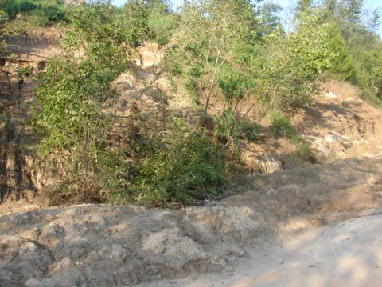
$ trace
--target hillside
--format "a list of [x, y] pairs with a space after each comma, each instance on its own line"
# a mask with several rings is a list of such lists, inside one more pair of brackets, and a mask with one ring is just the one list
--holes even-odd
[[[1, 207], [2, 212], [1, 223], [2, 264], [0, 275], [4, 286], [75, 286], [129, 286], [140, 282], [167, 278], [180, 277], [201, 272], [228, 272], [235, 275], [239, 267], [259, 252], [262, 245], [283, 242], [307, 230], [318, 230], [330, 224], [352, 218], [381, 212], [382, 167], [381, 124], [381, 113], [359, 99], [355, 93], [351, 95], [337, 91], [336, 98], [328, 99], [322, 96], [323, 102], [330, 102], [322, 112], [327, 114], [325, 124], [342, 128], [321, 128], [313, 135], [327, 144], [328, 148], [322, 148], [320, 152], [330, 154], [329, 163], [321, 164], [307, 164], [266, 175], [249, 177], [237, 187], [242, 191], [220, 201], [211, 201], [202, 207], [189, 207], [176, 210], [153, 210], [131, 206], [87, 205], [42, 209], [32, 203], [4, 203]], [[343, 130], [341, 125], [335, 125], [339, 115], [329, 118], [338, 110], [345, 111], [342, 115], [348, 124], [353, 124], [355, 128]], [[333, 158], [333, 151], [340, 146], [339, 157]], [[344, 138], [355, 143], [348, 147]], [[342, 85], [331, 83], [333, 89]], [[333, 141], [330, 135], [335, 135], [338, 139]], [[375, 150], [369, 147], [374, 143]], [[210, 286], [201, 282], [202, 286]]]
[[[348, 84], [333, 82], [323, 83], [323, 93], [316, 98], [317, 104], [314, 113], [298, 113], [291, 121], [303, 136], [311, 141], [315, 154], [316, 161], [303, 163], [292, 162], [293, 148], [285, 139], [272, 143], [267, 141], [250, 146], [253, 155], [257, 149], [266, 161], [262, 163], [269, 166], [275, 162], [280, 163], [274, 171], [269, 170], [269, 174], [248, 176], [232, 188], [234, 194], [220, 201], [210, 201], [201, 207], [187, 207], [175, 210], [153, 210], [131, 206], [85, 205], [46, 208], [38, 198], [15, 202], [7, 201], [1, 205], [1, 243], [3, 247], [1, 257], [3, 261], [0, 273], [4, 286], [75, 286], [115, 286], [128, 285], [169, 277], [180, 277], [201, 272], [235, 272], [236, 268], [254, 252], [253, 248], [301, 233], [306, 230], [315, 229], [351, 218], [379, 212], [381, 208], [382, 174], [382, 112], [360, 99], [355, 88]], [[116, 83], [121, 87], [128, 86], [127, 90], [116, 89], [121, 93], [120, 101], [124, 101], [141, 89], [147, 90], [158, 86], [158, 76], [151, 74], [150, 69], [136, 67], [119, 77]], [[140, 97], [135, 99], [135, 103], [151, 109], [156, 107], [146, 93], [140, 93]], [[169, 100], [169, 106], [176, 105]], [[142, 66], [150, 66], [145, 62]]]
[[[381, 280], [380, 223], [382, 208], [382, 124], [380, 66], [382, 44], [371, 28], [360, 25], [357, 7], [343, 5], [352, 0], [327, 1], [317, 4], [301, 0], [296, 13], [296, 30], [287, 35], [276, 16], [277, 6], [253, 6], [243, 0], [205, 1], [203, 6], [192, 2], [179, 13], [171, 12], [163, 1], [129, 2], [123, 9], [100, 3], [64, 7], [61, 2], [17, 2], [19, 14], [10, 14], [12, 3], [0, 1], [0, 13], [4, 9], [9, 18], [0, 18], [0, 39], [6, 44], [0, 47], [0, 287], [101, 286], [200, 286], [269, 286], [374, 286]], [[58, 18], [52, 17], [51, 11], [60, 12]]]

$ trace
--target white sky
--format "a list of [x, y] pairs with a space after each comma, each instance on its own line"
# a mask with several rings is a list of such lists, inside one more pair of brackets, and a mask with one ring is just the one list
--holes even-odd
[[[288, 31], [292, 28], [287, 26], [292, 24], [289, 23], [291, 23], [290, 18], [291, 18], [293, 13], [293, 9], [295, 8], [297, 1], [298, 0], [265, 0], [268, 1], [273, 2], [279, 4], [283, 9], [282, 13], [281, 11], [281, 16], [283, 20], [283, 23], [287, 31]], [[372, 10], [376, 8], [380, 8], [382, 11], [382, 0], [365, 0], [365, 7], [363, 7], [367, 10]], [[172, 4], [172, 8], [175, 10], [183, 4], [183, 0], [170, 0], [168, 1]], [[112, 3], [118, 6], [120, 6], [127, 2], [127, 0], [112, 0]], [[377, 32], [382, 38], [382, 24], [380, 24]]]

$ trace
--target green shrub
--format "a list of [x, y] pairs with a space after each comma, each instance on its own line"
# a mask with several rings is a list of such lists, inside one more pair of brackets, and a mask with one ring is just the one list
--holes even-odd
[[[129, 53], [145, 36], [146, 26], [136, 26], [137, 22], [141, 21], [139, 12], [129, 11], [120, 15], [114, 7], [104, 4], [76, 6], [71, 14], [71, 25], [65, 37], [64, 46], [65, 53], [63, 57], [50, 59], [47, 63], [45, 72], [41, 73], [39, 77], [39, 85], [36, 90], [39, 105], [34, 116], [34, 123], [42, 137], [39, 150], [47, 161], [53, 159], [58, 162], [59, 168], [57, 172], [58, 181], [62, 182], [64, 190], [66, 185], [71, 191], [70, 196], [85, 200], [89, 198], [100, 200], [110, 200], [110, 196], [122, 188], [125, 177], [121, 176], [121, 170], [127, 170], [123, 163], [119, 149], [111, 143], [109, 134], [115, 125], [115, 120], [102, 112], [102, 104], [106, 98], [114, 96], [114, 91], [110, 89], [110, 84], [129, 64]], [[73, 58], [80, 47], [84, 48], [81, 57]]]
[[249, 76], [242, 72], [234, 68], [233, 66], [227, 64], [222, 67], [217, 76], [218, 82], [219, 87], [224, 96], [225, 101], [228, 105], [228, 109], [232, 109], [234, 105], [242, 100], [249, 89], [251, 85], [250, 81]]
[[299, 139], [298, 144], [299, 144], [298, 148], [296, 152], [296, 155], [300, 160], [305, 161], [314, 161], [314, 157], [309, 143], [304, 140], [300, 138]]
[[24, 67], [23, 67], [19, 70], [19, 74], [25, 77], [30, 77], [28, 76], [32, 75], [33, 71], [33, 67], [29, 65], [28, 65]]
[[377, 42], [370, 34], [368, 37], [364, 36], [364, 39], [369, 41], [369, 45], [362, 44], [354, 45], [353, 60], [355, 64], [356, 74], [355, 78], [354, 83], [359, 85], [361, 88], [363, 97], [368, 100], [372, 103], [377, 105], [381, 105], [382, 101], [382, 44]]
[[[120, 24], [125, 25], [125, 31], [119, 31], [117, 30], [113, 33], [124, 33], [124, 35], [127, 35], [128, 42], [127, 43], [129, 46], [136, 47], [142, 44], [144, 40], [148, 39], [150, 35], [150, 30], [147, 19], [149, 14], [145, 5], [143, 1], [132, 0], [127, 3], [122, 12], [116, 19], [119, 19], [115, 22]], [[119, 29], [117, 26], [115, 29]], [[101, 21], [103, 20], [99, 19]]]
[[160, 0], [151, 0], [147, 1], [145, 7], [148, 13], [147, 23], [152, 33], [150, 38], [157, 42], [159, 46], [164, 46], [170, 41], [172, 33], [177, 29], [180, 21], [180, 15], [174, 12], [170, 12], [170, 8], [168, 2]]
[[62, 7], [56, 6], [47, 6], [42, 9], [44, 13], [51, 24], [52, 23], [61, 21], [65, 21], [67, 20], [67, 16], [65, 11]]
[[253, 141], [257, 140], [259, 134], [261, 129], [259, 125], [252, 123], [249, 119], [235, 116], [233, 112], [226, 110], [217, 118], [217, 123], [216, 133], [220, 138], [226, 140], [224, 141], [228, 141], [231, 139], [244, 139], [249, 141]]
[[231, 137], [233, 137], [234, 130], [236, 119], [234, 115], [231, 111], [225, 111], [217, 118], [217, 122], [218, 124], [216, 130], [216, 134], [220, 137], [224, 137], [227, 142]]
[[6, 40], [7, 31], [5, 27], [7, 22], [8, 18], [5, 12], [1, 9], [0, 10], [0, 55], [2, 55], [6, 49]]
[[274, 136], [279, 137], [285, 137], [289, 139], [292, 139], [296, 137], [296, 133], [293, 127], [288, 119], [282, 116], [279, 112], [275, 111], [270, 112], [271, 126], [271, 130]]
[[206, 119], [212, 101], [222, 97], [230, 107], [241, 100], [248, 89], [251, 79], [250, 70], [247, 65], [252, 54], [247, 51], [252, 51], [256, 36], [253, 30], [259, 22], [254, 13], [254, 5], [245, 0], [207, 0], [203, 1], [186, 2], [182, 10], [180, 23], [173, 36], [173, 44], [165, 56], [165, 68], [170, 72], [171, 76], [178, 75], [176, 83], [181, 85], [186, 83], [194, 98], [203, 108]]
[[284, 137], [290, 139], [296, 146], [296, 151], [294, 154], [296, 158], [302, 161], [314, 161], [314, 157], [312, 153], [311, 147], [308, 141], [298, 135], [288, 119], [282, 116], [278, 111], [274, 110], [270, 113], [271, 125], [271, 131], [275, 137]]
[[14, 19], [17, 14], [27, 15], [32, 25], [41, 26], [46, 26], [61, 21], [67, 21], [67, 15], [66, 11], [63, 6], [59, 1], [39, 0], [5, 0], [0, 5], [7, 13], [10, 19]]
[[249, 119], [245, 118], [241, 118], [237, 124], [236, 131], [237, 137], [245, 139], [249, 141], [255, 141], [257, 140], [262, 128], [261, 126], [255, 123], [252, 123]]
[[273, 33], [264, 37], [264, 43], [261, 47], [261, 52], [258, 57], [258, 60], [253, 62], [254, 68], [257, 72], [258, 76], [256, 89], [256, 93], [262, 102], [271, 107], [281, 110], [285, 110], [304, 107], [310, 105], [311, 101], [311, 95], [316, 89], [315, 82], [316, 75], [309, 70], [303, 68], [307, 63], [302, 60], [300, 55], [291, 47], [290, 38], [286, 38], [279, 30]]
[[17, 14], [30, 11], [35, 9], [39, 6], [37, 5], [31, 1], [25, 0], [27, 1], [10, 1], [8, 0], [6, 4], [5, 5], [5, 10], [7, 13], [10, 19], [14, 19], [15, 18]]
[[44, 27], [48, 26], [50, 23], [49, 19], [43, 10], [33, 10], [28, 13], [28, 21], [31, 25], [35, 26]]
[[189, 203], [196, 199], [201, 200], [216, 196], [220, 193], [225, 182], [224, 175], [225, 174], [224, 155], [219, 149], [210, 139], [207, 133], [201, 130], [192, 131], [183, 125], [176, 124], [168, 135], [162, 135], [153, 146], [152, 152], [147, 152], [145, 157], [139, 159], [137, 165], [133, 168], [132, 177], [132, 185], [129, 191], [128, 199], [142, 204], [153, 205], [159, 205], [169, 202], [174, 202]]
[[299, 23], [297, 27], [296, 33], [292, 34], [290, 41], [292, 47], [300, 59], [301, 67], [307, 73], [311, 74], [312, 77], [316, 77], [326, 71], [333, 73], [342, 73], [346, 79], [352, 76], [353, 70], [351, 58], [345, 41], [336, 23], [326, 16], [326, 10], [319, 8], [313, 9], [305, 9], [299, 16]]
[[153, 32], [154, 33], [153, 37], [157, 42], [159, 46], [163, 46], [169, 43], [172, 34], [174, 30], [178, 27], [180, 19], [179, 15], [162, 12], [154, 12], [149, 15], [148, 21], [148, 25]]
[[345, 41], [336, 25], [330, 18], [326, 17], [325, 11], [319, 8], [303, 10], [299, 16], [295, 31], [289, 35], [285, 35], [281, 31], [277, 30], [264, 37], [264, 41], [259, 55], [257, 60], [253, 62], [253, 68], [259, 76], [257, 83], [257, 93], [260, 99], [272, 107], [281, 110], [286, 110], [292, 108], [302, 108], [309, 105], [312, 101], [311, 95], [318, 92], [317, 79], [324, 74], [328, 75], [334, 78], [345, 80], [350, 79], [354, 76], [354, 69], [350, 54]]

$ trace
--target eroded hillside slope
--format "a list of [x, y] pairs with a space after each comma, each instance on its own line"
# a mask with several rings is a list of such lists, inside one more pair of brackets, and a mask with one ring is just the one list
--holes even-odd
[[[219, 201], [211, 201], [202, 206], [177, 209], [153, 210], [132, 206], [88, 205], [42, 208], [39, 202], [4, 203], [1, 207], [0, 230], [0, 286], [130, 286], [163, 278], [183, 277], [193, 273], [235, 271], [236, 266], [246, 258], [257, 255], [253, 248], [260, 247], [266, 242], [272, 242], [295, 235], [299, 232], [362, 215], [381, 212], [382, 203], [382, 112], [372, 107], [359, 98], [355, 89], [347, 84], [325, 83], [322, 95], [318, 97], [316, 106], [310, 111], [294, 115], [293, 122], [301, 135], [312, 143], [315, 161], [296, 164], [293, 158], [294, 146], [285, 139], [268, 139], [248, 147], [254, 156], [272, 156], [272, 162], [277, 162], [281, 167], [266, 175], [251, 175], [232, 187], [231, 193], [236, 194]], [[163, 99], [163, 93], [156, 92], [165, 90], [164, 80], [150, 68], [145, 69], [134, 66], [116, 81], [122, 97], [106, 111], [128, 115], [131, 105], [159, 111], [176, 109], [177, 102], [170, 97]]]

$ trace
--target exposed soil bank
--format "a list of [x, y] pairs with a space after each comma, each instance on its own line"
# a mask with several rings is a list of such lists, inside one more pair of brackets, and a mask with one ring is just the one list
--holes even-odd
[[277, 245], [264, 244], [264, 246], [252, 250], [252, 256], [248, 259], [243, 259], [236, 265], [235, 269], [221, 274], [198, 275], [182, 280], [167, 280], [139, 285], [147, 287], [163, 287], [167, 286], [180, 287], [304, 287], [327, 287], [331, 286], [346, 287], [380, 286], [382, 279], [382, 248], [382, 215], [375, 215], [356, 218], [324, 228], [311, 230], [302, 234], [291, 240], [279, 241]]

